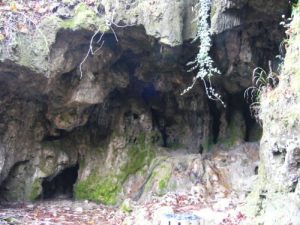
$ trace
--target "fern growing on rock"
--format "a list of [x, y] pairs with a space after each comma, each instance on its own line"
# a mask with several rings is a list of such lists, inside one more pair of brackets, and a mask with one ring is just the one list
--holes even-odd
[[244, 93], [244, 97], [246, 100], [250, 105], [250, 111], [252, 115], [256, 120], [259, 124], [261, 124], [260, 117], [261, 103], [261, 98], [262, 94], [266, 93], [277, 87], [277, 86], [279, 82], [279, 75], [272, 70], [271, 61], [269, 61], [269, 70], [268, 72], [263, 69], [260, 67], [256, 67], [253, 71], [252, 77], [252, 81], [253, 85], [247, 88]]

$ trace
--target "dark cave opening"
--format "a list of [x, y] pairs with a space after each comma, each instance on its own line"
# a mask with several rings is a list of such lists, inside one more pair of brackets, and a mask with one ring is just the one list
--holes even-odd
[[[242, 92], [232, 94], [227, 94], [228, 103], [227, 101], [227, 107], [225, 108], [218, 107], [218, 103], [211, 101], [209, 103], [209, 109], [211, 117], [211, 140], [214, 145], [221, 141], [222, 143], [222, 138], [224, 130], [224, 122], [229, 132], [233, 132], [230, 127], [240, 126], [244, 122], [245, 129], [245, 133], [243, 137], [243, 141], [248, 142], [256, 142], [260, 140], [262, 133], [262, 129], [260, 125], [253, 116], [249, 105], [244, 98], [244, 93]], [[238, 112], [241, 116], [243, 120], [237, 120], [235, 113]], [[226, 138], [230, 138], [230, 136], [236, 134], [228, 133]], [[222, 120], [222, 114], [224, 115], [225, 112], [225, 118], [226, 122]], [[239, 127], [240, 130], [243, 127]], [[242, 130], [239, 131], [243, 132]]]
[[230, 118], [230, 114], [231, 116], [233, 111], [238, 111], [242, 114], [245, 125], [245, 132], [244, 141], [247, 142], [255, 142], [260, 140], [262, 133], [262, 128], [256, 120], [253, 115], [253, 113], [250, 108], [250, 103], [247, 103], [247, 102], [244, 97], [244, 92], [240, 92], [235, 94], [229, 95], [228, 99], [231, 99], [228, 103], [228, 107], [227, 116], [228, 123], [230, 123], [232, 118]]
[[44, 136], [42, 140], [42, 142], [46, 142], [53, 141], [61, 140], [67, 137], [68, 136], [68, 132], [64, 130], [59, 129], [55, 129], [51, 134], [49, 133]]
[[217, 106], [217, 104], [213, 101], [209, 101], [209, 108], [212, 118], [212, 140], [214, 144], [216, 144], [218, 140], [220, 128], [221, 123], [220, 119], [221, 115], [221, 113]]
[[168, 147], [168, 145], [167, 141], [168, 137], [166, 131], [166, 122], [162, 115], [156, 110], [153, 109], [153, 108], [151, 109], [152, 115], [153, 125], [157, 127], [162, 137], [162, 141], [161, 146], [164, 147]]
[[60, 172], [60, 173], [53, 177], [53, 176], [44, 179], [42, 183], [42, 193], [39, 199], [41, 200], [50, 199], [55, 199], [60, 198], [69, 199], [73, 198], [73, 194], [74, 184], [76, 183], [78, 176], [79, 164], [77, 163], [76, 165], [66, 168]]

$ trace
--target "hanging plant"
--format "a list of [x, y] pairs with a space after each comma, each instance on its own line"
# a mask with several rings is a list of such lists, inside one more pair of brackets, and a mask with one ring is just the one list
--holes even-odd
[[206, 93], [209, 99], [219, 101], [223, 104], [225, 108], [225, 104], [222, 100], [220, 94], [217, 93], [211, 84], [211, 77], [216, 74], [220, 74], [220, 71], [215, 67], [213, 65], [214, 62], [209, 54], [212, 45], [211, 36], [211, 30], [209, 22], [210, 11], [211, 7], [211, 0], [199, 0], [199, 2], [196, 6], [197, 12], [197, 33], [195, 38], [192, 43], [199, 41], [200, 45], [199, 46], [199, 51], [195, 59], [187, 64], [187, 65], [192, 67], [187, 72], [191, 72], [198, 69], [197, 75], [193, 78], [193, 83], [182, 92], [182, 95], [186, 93], [192, 89], [198, 80], [202, 81], [204, 85]]

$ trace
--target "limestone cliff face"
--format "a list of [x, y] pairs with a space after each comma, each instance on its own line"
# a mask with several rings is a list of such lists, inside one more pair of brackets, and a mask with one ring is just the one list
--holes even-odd
[[262, 91], [261, 110], [260, 114], [263, 124], [263, 134], [261, 142], [260, 151], [261, 164], [259, 171], [260, 180], [257, 187], [251, 196], [250, 202], [255, 204], [251, 205], [256, 211], [257, 215], [262, 215], [262, 221], [266, 224], [300, 224], [299, 220], [300, 190], [299, 182], [300, 174], [299, 162], [300, 158], [299, 114], [300, 104], [299, 100], [300, 94], [300, 68], [299, 64], [300, 54], [299, 48], [300, 28], [300, 22], [299, 7], [294, 9], [293, 20], [287, 32], [289, 35], [289, 39], [286, 43], [287, 51], [282, 71], [279, 77], [279, 85], [275, 90]]
[[[247, 141], [258, 141], [256, 137], [259, 130], [248, 114], [247, 107], [243, 100], [243, 91], [251, 82], [252, 69], [258, 66], [266, 67], [269, 59], [273, 59], [278, 53], [278, 46], [283, 37], [283, 33], [279, 26], [280, 17], [289, 7], [286, 1], [277, 1], [262, 8], [263, 1], [214, 1], [211, 13], [214, 32], [212, 54], [223, 75], [214, 81], [228, 105], [226, 109], [214, 102], [209, 102], [201, 84], [184, 96], [179, 95], [191, 82], [193, 74], [187, 73], [186, 63], [195, 57], [197, 50], [196, 44], [190, 44], [190, 40], [195, 36], [196, 25], [193, 21], [196, 1], [147, 1], [140, 0], [131, 5], [112, 5], [110, 1], [103, 1], [92, 8], [78, 1], [60, 2], [54, 14], [41, 22], [39, 30], [32, 36], [20, 33], [13, 46], [0, 45], [0, 172], [1, 196], [8, 200], [35, 199], [42, 195], [42, 184], [44, 180], [50, 181], [64, 169], [79, 164], [78, 180], [75, 186], [75, 196], [80, 199], [89, 199], [115, 205], [121, 197], [141, 198], [144, 190], [155, 190], [159, 194], [176, 187], [181, 188], [192, 186], [196, 182], [192, 176], [178, 184], [172, 185], [170, 180], [166, 179], [176, 167], [176, 160], [166, 160], [172, 151], [190, 154], [197, 154], [208, 151], [212, 145], [217, 144], [227, 149]], [[101, 36], [104, 43], [100, 51], [87, 57], [80, 70], [79, 66], [88, 52], [93, 34], [95, 39], [94, 48], [100, 47], [101, 43], [95, 43]], [[194, 158], [186, 162], [183, 156], [184, 168], [192, 170]], [[152, 176], [157, 168], [165, 168], [164, 173], [158, 177]], [[197, 173], [202, 173], [196, 159]]]

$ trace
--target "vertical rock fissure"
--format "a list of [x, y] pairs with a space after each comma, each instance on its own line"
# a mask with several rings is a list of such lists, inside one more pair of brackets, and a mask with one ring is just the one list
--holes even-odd
[[221, 123], [220, 118], [220, 114], [221, 116], [219, 109], [218, 109], [216, 104], [219, 104], [214, 101], [210, 101], [209, 104], [210, 113], [212, 118], [212, 139], [214, 144], [215, 144], [219, 141], [218, 140], [220, 129], [220, 125]]

